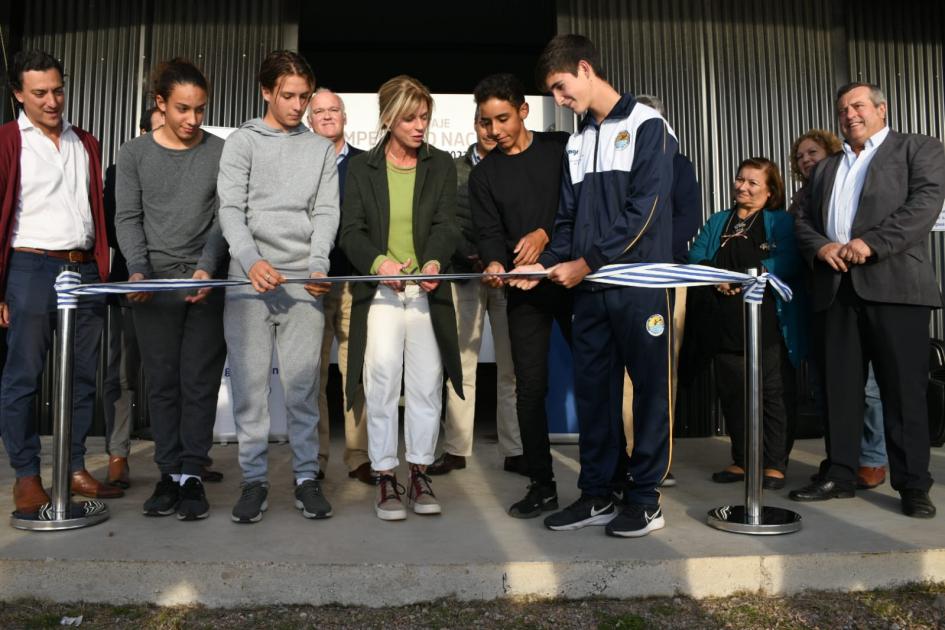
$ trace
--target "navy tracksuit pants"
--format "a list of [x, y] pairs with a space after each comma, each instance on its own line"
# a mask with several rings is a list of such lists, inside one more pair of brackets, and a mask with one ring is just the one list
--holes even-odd
[[[670, 407], [671, 394], [673, 290], [629, 287], [615, 287], [597, 290], [575, 290], [574, 295], [572, 333], [576, 400], [580, 434], [579, 440], [581, 468], [578, 485], [584, 495], [610, 497], [616, 476], [620, 476], [618, 483], [623, 486], [625, 503], [658, 505], [660, 495], [657, 487], [670, 469], [672, 418]], [[634, 387], [634, 450], [631, 458], [627, 459], [621, 408], [624, 371], [629, 370]]]

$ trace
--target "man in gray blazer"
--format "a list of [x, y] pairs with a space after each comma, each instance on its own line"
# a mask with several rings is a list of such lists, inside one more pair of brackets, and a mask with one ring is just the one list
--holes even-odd
[[839, 126], [845, 140], [842, 152], [823, 160], [815, 170], [809, 195], [796, 221], [797, 245], [813, 269], [813, 308], [817, 315], [817, 350], [822, 356], [826, 383], [828, 464], [814, 483], [790, 493], [791, 498], [801, 502], [853, 497], [864, 417], [864, 388], [869, 360], [873, 362], [882, 397], [892, 485], [901, 494], [903, 514], [928, 519], [936, 514], [928, 493], [932, 483], [929, 471], [930, 449], [926, 400], [929, 364], [929, 322], [932, 308], [942, 307], [942, 296], [927, 253], [927, 238], [945, 201], [945, 151], [941, 142], [928, 136], [893, 132], [886, 126], [887, 102], [878, 86], [855, 82], [839, 89], [836, 102]]

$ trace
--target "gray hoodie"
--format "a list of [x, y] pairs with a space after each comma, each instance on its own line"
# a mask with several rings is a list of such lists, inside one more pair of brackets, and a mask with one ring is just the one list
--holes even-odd
[[245, 123], [226, 140], [220, 160], [217, 190], [220, 202], [219, 222], [232, 256], [229, 273], [230, 277], [246, 277], [250, 268], [259, 260], [265, 259], [287, 277], [308, 277], [311, 272], [328, 273], [329, 257], [337, 231], [340, 217], [336, 155], [331, 142], [311, 132], [303, 124], [286, 132], [267, 126], [260, 117]]

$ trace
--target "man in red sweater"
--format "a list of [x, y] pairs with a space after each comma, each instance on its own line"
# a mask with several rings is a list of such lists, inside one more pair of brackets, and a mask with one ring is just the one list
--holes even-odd
[[[105, 228], [99, 143], [94, 137], [62, 119], [64, 100], [63, 69], [59, 61], [42, 51], [27, 51], [16, 54], [9, 73], [12, 90], [22, 109], [17, 120], [0, 127], [0, 326], [7, 328], [7, 358], [0, 381], [0, 433], [16, 477], [14, 500], [17, 514], [33, 513], [50, 500], [40, 480], [40, 443], [33, 416], [33, 405], [50, 342], [56, 311], [55, 279], [63, 264], [77, 264], [85, 284], [107, 278], [109, 253]], [[123, 490], [97, 482], [84, 467], [85, 439], [92, 423], [99, 341], [103, 324], [104, 302], [99, 299], [82, 298], [77, 310], [74, 367], [71, 464], [73, 493], [96, 498], [122, 497]]]

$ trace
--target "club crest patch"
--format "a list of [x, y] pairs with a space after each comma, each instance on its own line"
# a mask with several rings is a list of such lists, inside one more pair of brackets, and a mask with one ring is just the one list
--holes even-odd
[[628, 131], [624, 130], [618, 133], [615, 139], [614, 145], [616, 150], [620, 150], [625, 149], [629, 146], [630, 140], [630, 135]]
[[652, 336], [657, 337], [663, 334], [665, 330], [665, 322], [664, 317], [660, 314], [653, 314], [646, 320], [646, 331]]

